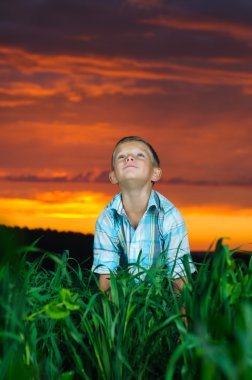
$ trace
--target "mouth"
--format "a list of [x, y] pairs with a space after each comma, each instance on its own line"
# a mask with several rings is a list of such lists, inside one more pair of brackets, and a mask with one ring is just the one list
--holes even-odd
[[124, 167], [124, 169], [131, 168], [136, 168], [136, 166], [132, 165], [128, 165]]

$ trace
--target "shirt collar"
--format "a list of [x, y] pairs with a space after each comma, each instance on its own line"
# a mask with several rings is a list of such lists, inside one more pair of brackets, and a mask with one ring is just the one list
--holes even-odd
[[[116, 211], [119, 215], [126, 215], [123, 205], [121, 194], [122, 193], [118, 193], [114, 198], [112, 201], [111, 208], [112, 209]], [[152, 207], [160, 208], [159, 207], [159, 203], [158, 205], [156, 193], [154, 190], [152, 190], [149, 199], [147, 209], [148, 210]]]

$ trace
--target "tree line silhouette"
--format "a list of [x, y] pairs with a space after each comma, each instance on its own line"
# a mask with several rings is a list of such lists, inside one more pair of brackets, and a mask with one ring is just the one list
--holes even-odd
[[[39, 252], [29, 252], [28, 257], [29, 260], [33, 260], [47, 252], [53, 253], [60, 257], [64, 251], [69, 251], [69, 257], [74, 259], [83, 267], [90, 269], [92, 265], [93, 257], [93, 234], [85, 234], [73, 232], [60, 232], [56, 230], [37, 228], [39, 229], [30, 229], [26, 227], [23, 228], [19, 227], [11, 227], [3, 225], [0, 225], [0, 250], [2, 253], [6, 250], [6, 246], [19, 248], [29, 246], [36, 242], [35, 246], [39, 248]], [[50, 260], [45, 260], [46, 266], [50, 266]]]
[[[18, 247], [29, 246], [36, 242], [35, 246], [40, 249], [40, 252], [30, 252], [27, 256], [29, 260], [33, 260], [44, 253], [47, 252], [53, 253], [60, 257], [64, 251], [69, 251], [69, 257], [73, 258], [73, 259], [84, 268], [91, 269], [93, 258], [93, 242], [94, 236], [91, 234], [85, 234], [74, 232], [60, 232], [56, 230], [38, 228], [36, 229], [30, 229], [26, 227], [23, 228], [0, 225], [0, 251], [1, 257], [6, 249], [6, 244]], [[193, 260], [198, 263], [202, 262], [205, 256], [205, 252], [199, 251], [191, 252]], [[243, 252], [236, 252], [233, 257], [244, 260], [248, 265], [251, 254]], [[52, 265], [50, 260], [45, 260], [45, 266], [51, 267]]]

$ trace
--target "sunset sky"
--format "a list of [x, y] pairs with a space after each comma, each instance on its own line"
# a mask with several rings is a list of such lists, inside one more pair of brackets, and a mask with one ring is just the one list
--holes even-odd
[[229, 237], [231, 247], [244, 243], [244, 247], [251, 250], [252, 230], [252, 2], [245, 0], [170, 1], [154, 0], [3, 0], [0, 6], [0, 224], [48, 228], [67, 231], [94, 232], [95, 220], [103, 208], [119, 190], [107, 180], [113, 146], [121, 138], [128, 135], [138, 135], [148, 140], [159, 154], [163, 171], [163, 180], [155, 187], [179, 208], [187, 224], [192, 250], [205, 250], [218, 237]]

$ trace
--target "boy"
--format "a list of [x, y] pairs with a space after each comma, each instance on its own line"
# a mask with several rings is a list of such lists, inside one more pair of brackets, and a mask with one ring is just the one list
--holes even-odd
[[[123, 257], [129, 263], [135, 263], [141, 250], [140, 265], [145, 268], [149, 268], [155, 264], [161, 252], [166, 252], [166, 259], [169, 272], [176, 260], [173, 273], [173, 283], [175, 292], [180, 292], [186, 279], [181, 258], [190, 252], [185, 224], [181, 215], [174, 205], [163, 196], [152, 189], [154, 184], [160, 179], [162, 173], [158, 156], [154, 149], [148, 142], [137, 136], [130, 136], [122, 139], [115, 146], [112, 157], [112, 169], [109, 175], [110, 182], [118, 185], [121, 190], [105, 208], [97, 220], [94, 241], [94, 259], [92, 270], [99, 274], [99, 286], [102, 291], [106, 291], [110, 286], [109, 271], [115, 271], [119, 264], [119, 259]], [[190, 263], [191, 271], [195, 271], [194, 264]]]

